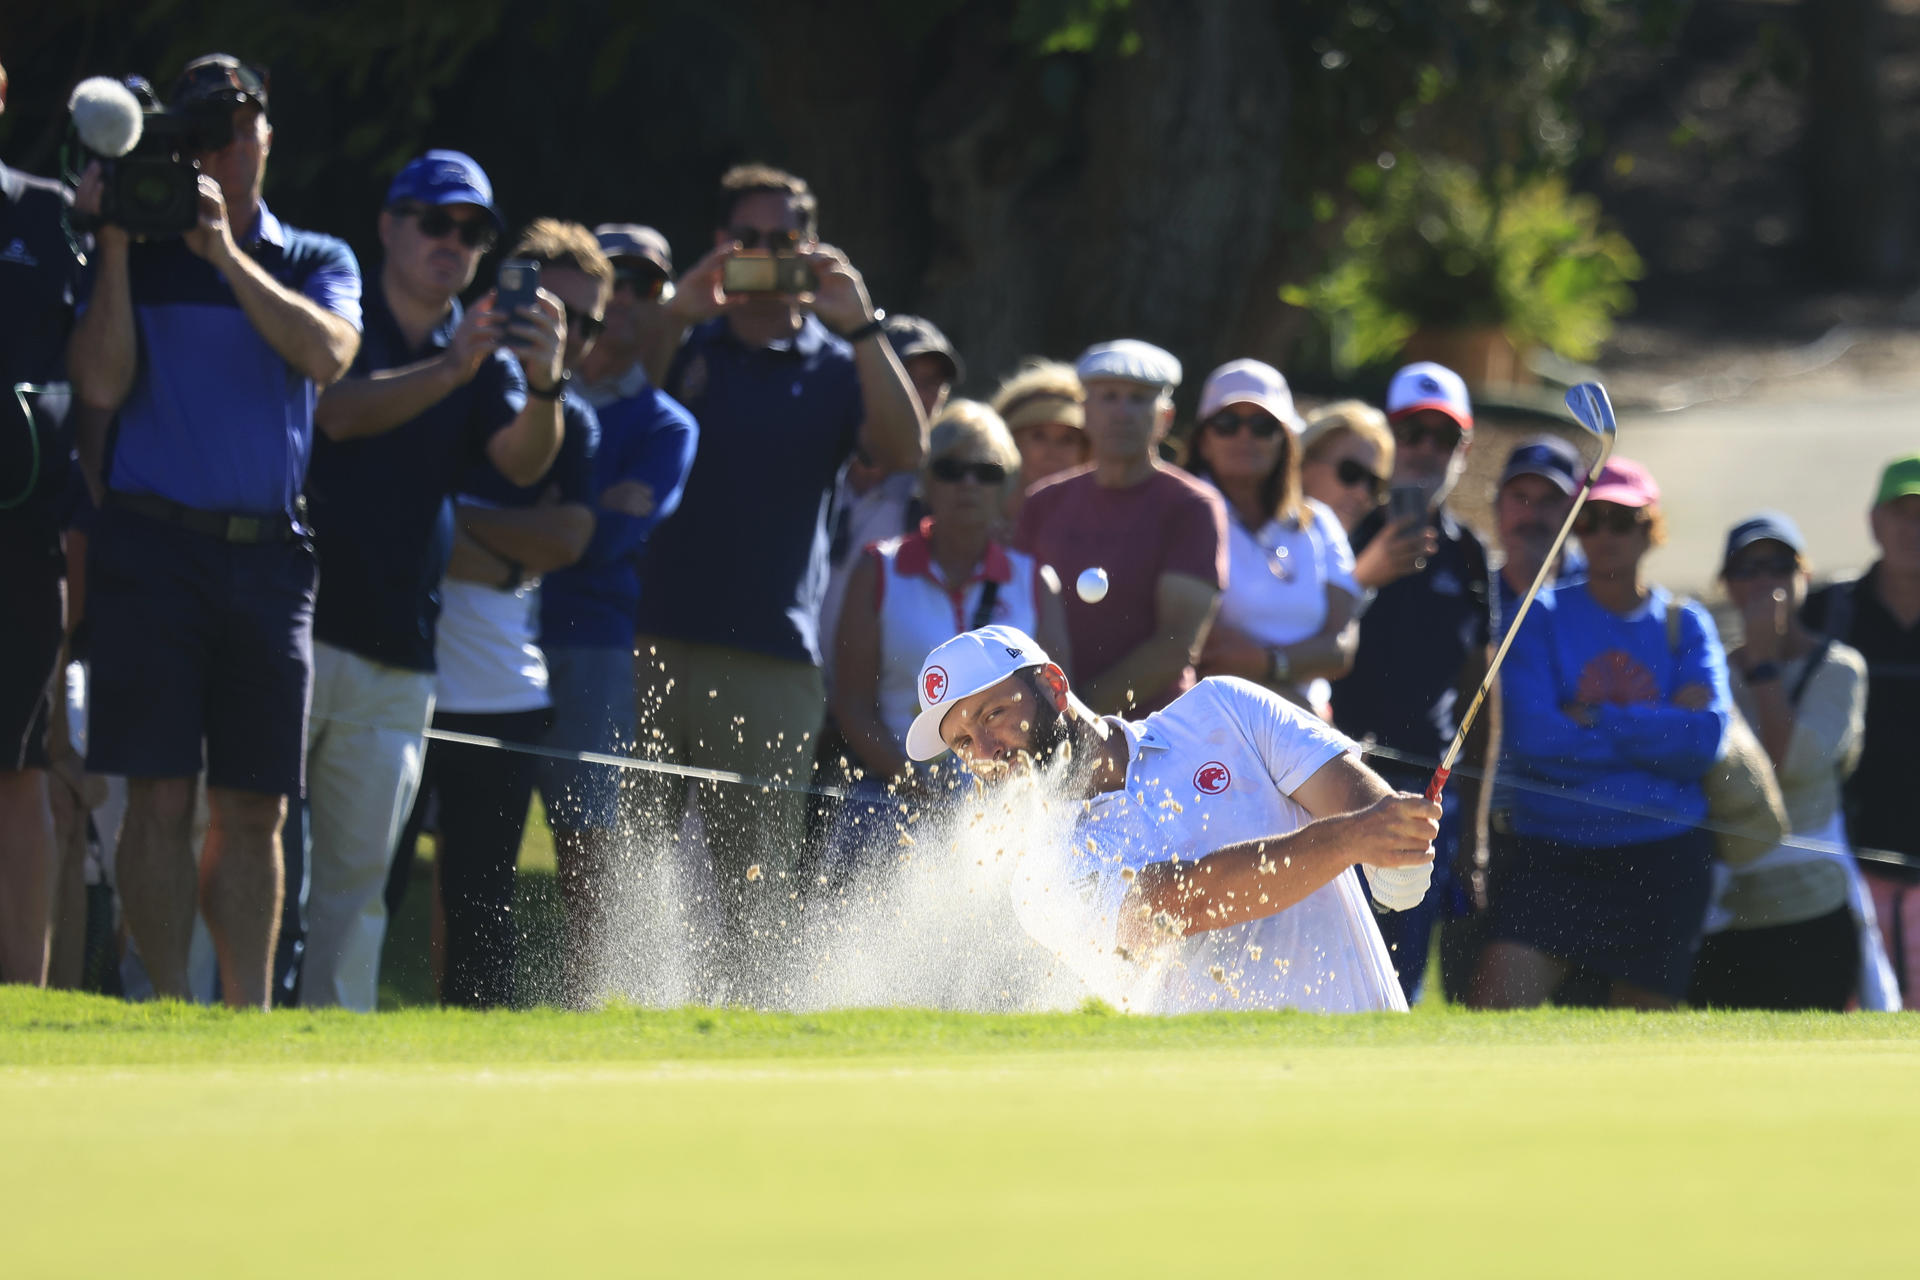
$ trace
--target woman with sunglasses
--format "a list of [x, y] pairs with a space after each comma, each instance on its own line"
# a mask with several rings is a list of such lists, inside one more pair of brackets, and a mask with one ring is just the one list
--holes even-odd
[[1864, 729], [1867, 666], [1857, 650], [1805, 630], [1799, 616], [1809, 583], [1804, 540], [1790, 518], [1765, 512], [1736, 525], [1729, 533], [1720, 576], [1743, 622], [1743, 642], [1728, 654], [1733, 697], [1769, 755], [1788, 809], [1790, 839], [1751, 863], [1723, 870], [1689, 993], [1691, 1003], [1708, 1007], [1844, 1010], [1862, 977], [1861, 923], [1850, 908], [1857, 872], [1849, 853], [1839, 788], [1858, 760]]
[[1298, 420], [1286, 379], [1267, 363], [1238, 359], [1213, 371], [1202, 390], [1200, 421], [1192, 438], [1187, 470], [1218, 488], [1229, 512], [1229, 574], [1217, 620], [1208, 635], [1199, 666], [1201, 675], [1234, 675], [1260, 683], [1306, 706], [1308, 682], [1338, 677], [1350, 669], [1358, 635], [1353, 620], [1359, 590], [1353, 579], [1353, 556], [1335, 512], [1302, 494]]
[[[1332, 509], [1350, 539], [1357, 527], [1385, 501], [1389, 478], [1393, 472], [1396, 442], [1385, 414], [1361, 400], [1345, 400], [1325, 406], [1310, 415], [1301, 437], [1303, 489], [1308, 497]], [[1435, 549], [1436, 537], [1416, 520], [1397, 526], [1389, 536], [1371, 538], [1355, 557], [1354, 577], [1362, 592], [1373, 592], [1413, 572]]]
[[905, 734], [919, 710], [917, 681], [924, 654], [955, 635], [993, 622], [1013, 626], [1033, 636], [1058, 661], [1068, 643], [1058, 581], [1051, 570], [996, 540], [1006, 500], [1017, 481], [1020, 455], [1001, 417], [983, 403], [963, 400], [951, 403], [932, 427], [927, 458], [920, 472], [920, 494], [929, 514], [914, 532], [869, 546], [851, 577], [838, 628], [833, 693], [834, 716], [857, 757], [862, 789], [878, 794], [889, 785], [907, 785], [924, 794], [905, 751]]
[[1513, 787], [1508, 820], [1512, 836], [1490, 867], [1488, 941], [1473, 981], [1470, 1002], [1485, 1008], [1527, 1007], [1549, 1000], [1573, 970], [1606, 983], [1611, 1004], [1668, 1009], [1687, 993], [1711, 890], [1714, 849], [1702, 779], [1719, 755], [1732, 711], [1725, 656], [1707, 610], [1646, 581], [1643, 560], [1665, 538], [1657, 485], [1643, 465], [1615, 456], [1603, 470], [1574, 526], [1588, 560], [1587, 581], [1543, 591], [1514, 641], [1502, 673], [1503, 716]]

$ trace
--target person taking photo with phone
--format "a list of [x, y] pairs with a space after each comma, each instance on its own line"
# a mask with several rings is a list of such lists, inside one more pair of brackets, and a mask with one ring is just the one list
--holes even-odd
[[[384, 260], [367, 298], [363, 343], [350, 373], [325, 391], [316, 409], [318, 436], [307, 492], [323, 571], [315, 611], [315, 679], [308, 737], [309, 866], [304, 957], [300, 957], [299, 1002], [374, 1010], [386, 920], [383, 894], [396, 841], [418, 787], [434, 700], [436, 634], [454, 531], [448, 499], [483, 461], [518, 483], [539, 479], [561, 447], [562, 425], [558, 394], [563, 316], [559, 299], [544, 294], [531, 309], [509, 316], [491, 292], [466, 309], [458, 301], [504, 227], [487, 173], [463, 152], [436, 150], [412, 160], [392, 179], [377, 223]], [[297, 928], [290, 908], [282, 938]], [[289, 874], [290, 900], [300, 882]]]
[[[818, 240], [817, 199], [802, 178], [766, 166], [745, 164], [722, 176], [713, 248], [681, 278], [667, 310], [684, 328], [674, 351], [654, 357], [662, 388], [695, 415], [702, 443], [678, 512], [653, 535], [638, 616], [639, 737], [643, 750], [663, 759], [770, 779], [807, 778], [826, 708], [818, 619], [828, 574], [828, 516], [837, 476], [855, 450], [886, 470], [916, 471], [925, 450], [924, 412], [858, 271], [841, 251]], [[723, 914], [705, 996], [752, 996], [730, 983], [757, 928], [767, 946], [778, 926], [760, 914], [784, 910], [805, 822], [804, 798], [796, 793], [725, 786], [699, 790], [699, 803]], [[681, 781], [645, 775], [632, 794], [662, 842], [677, 841], [687, 792]], [[742, 291], [740, 286], [784, 275], [801, 290]], [[751, 263], [756, 281], [725, 278], [736, 259]]]
[[[1360, 639], [1352, 670], [1332, 686], [1333, 721], [1344, 733], [1392, 752], [1372, 757], [1372, 764], [1396, 789], [1420, 792], [1457, 729], [1457, 718], [1481, 682], [1491, 658], [1497, 597], [1486, 551], [1476, 536], [1447, 509], [1446, 500], [1464, 468], [1474, 429], [1471, 402], [1462, 378], [1440, 365], [1422, 362], [1398, 370], [1389, 385], [1385, 408], [1395, 438], [1387, 506], [1364, 518], [1351, 538], [1359, 567], [1365, 569], [1376, 541], [1390, 539], [1393, 578], [1379, 587], [1361, 615]], [[1485, 837], [1497, 704], [1491, 700], [1470, 732], [1454, 784], [1446, 791], [1433, 880], [1421, 906], [1382, 918], [1381, 926], [1410, 1003], [1419, 997], [1436, 922], [1469, 914], [1471, 876]], [[1450, 981], [1448, 995], [1462, 994]]]

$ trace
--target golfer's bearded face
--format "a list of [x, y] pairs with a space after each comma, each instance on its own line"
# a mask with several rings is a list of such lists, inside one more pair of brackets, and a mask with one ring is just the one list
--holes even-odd
[[942, 738], [975, 776], [992, 785], [1031, 771], [1038, 764], [1048, 760], [1067, 736], [1062, 712], [1040, 697], [1028, 673], [1021, 672], [954, 704], [941, 725]]

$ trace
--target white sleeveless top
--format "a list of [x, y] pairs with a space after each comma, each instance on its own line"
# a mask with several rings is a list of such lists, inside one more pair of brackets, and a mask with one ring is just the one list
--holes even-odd
[[[932, 525], [929, 519], [919, 531], [867, 546], [866, 553], [877, 561], [876, 585], [879, 634], [878, 710], [882, 723], [901, 746], [919, 709], [917, 683], [920, 669], [932, 648], [977, 625], [998, 624], [1014, 626], [1032, 635], [1037, 631], [1041, 575], [1033, 557], [990, 541], [981, 562], [966, 581], [949, 585], [933, 561], [927, 537]], [[976, 622], [976, 614], [988, 582], [997, 585], [990, 616]]]

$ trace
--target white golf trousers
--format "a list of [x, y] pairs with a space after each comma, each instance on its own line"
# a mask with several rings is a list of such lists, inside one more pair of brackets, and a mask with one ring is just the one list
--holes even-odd
[[387, 921], [384, 892], [394, 848], [420, 783], [427, 729], [434, 705], [434, 674], [391, 667], [316, 641], [312, 709], [310, 713], [306, 769], [311, 828], [307, 943], [301, 978], [301, 1004], [314, 1007], [337, 1006], [370, 1013], [377, 1005], [379, 964]]

